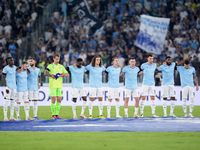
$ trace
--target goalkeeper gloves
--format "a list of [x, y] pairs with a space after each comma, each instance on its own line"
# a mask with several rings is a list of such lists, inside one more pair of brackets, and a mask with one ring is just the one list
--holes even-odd
[[66, 74], [62, 73], [58, 73], [56, 74], [59, 78], [59, 76], [63, 76], [62, 77]]
[[52, 74], [51, 77], [57, 80], [59, 76], [55, 75]]

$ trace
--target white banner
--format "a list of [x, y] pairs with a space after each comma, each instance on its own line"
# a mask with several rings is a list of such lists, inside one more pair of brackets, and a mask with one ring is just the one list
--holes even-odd
[[[39, 96], [40, 96], [39, 102], [38, 105], [41, 106], [50, 106], [50, 103], [51, 99], [49, 96], [49, 88], [47, 87], [41, 87]], [[63, 93], [62, 106], [72, 106], [71, 87], [63, 87]], [[180, 86], [176, 86], [175, 88], [176, 92], [176, 100], [175, 104], [178, 105], [182, 105], [182, 91]], [[160, 86], [156, 86], [156, 105], [162, 105], [161, 91], [161, 87]], [[120, 87], [120, 105], [123, 106], [124, 104], [124, 96], [125, 94], [124, 87]], [[105, 106], [107, 105], [108, 93], [108, 87], [104, 87], [104, 91], [103, 104]], [[0, 87], [0, 106], [3, 106], [3, 99], [4, 87]], [[195, 96], [195, 105], [200, 105], [200, 99], [199, 101], [200, 96], [200, 92], [198, 91]], [[130, 106], [134, 106], [135, 102], [134, 98], [130, 98], [129, 105]], [[82, 105], [82, 101], [79, 97], [77, 101], [77, 106], [81, 106]], [[83, 88], [87, 91], [87, 100], [89, 100], [89, 87], [88, 87]], [[145, 105], [148, 105], [148, 107], [151, 103], [149, 98], [148, 96]], [[98, 106], [98, 102], [96, 98], [93, 104], [95, 105], [93, 106]], [[141, 87], [139, 87], [139, 91], [141, 94]], [[112, 105], [115, 105], [115, 103], [113, 99]], [[189, 100], [187, 100], [187, 104], [189, 104]], [[170, 104], [170, 101], [168, 101], [168, 104]], [[23, 103], [22, 104], [23, 106]]]
[[170, 20], [169, 18], [163, 18], [153, 17], [145, 15], [141, 15], [140, 18], [140, 30], [137, 36], [136, 40], [134, 44], [139, 47], [145, 51], [156, 54], [161, 54], [162, 50], [163, 50], [163, 46], [166, 36], [167, 33]]

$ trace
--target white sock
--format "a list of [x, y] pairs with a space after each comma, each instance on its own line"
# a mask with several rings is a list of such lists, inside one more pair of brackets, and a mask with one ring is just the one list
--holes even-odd
[[124, 108], [125, 114], [126, 115], [128, 115], [128, 108]]
[[89, 101], [89, 115], [92, 116], [92, 114], [93, 104], [92, 106], [93, 101]]
[[16, 103], [16, 113], [17, 117], [19, 117], [20, 109], [20, 104]]
[[76, 102], [72, 102], [72, 104], [73, 116], [76, 116]]
[[183, 98], [183, 110], [186, 115], [187, 113], [186, 100], [186, 98]]
[[144, 108], [145, 100], [141, 100], [140, 103], [140, 109], [142, 115], [143, 113]]
[[29, 103], [24, 103], [24, 109], [26, 116], [27, 119], [29, 116]]
[[133, 114], [137, 115], [138, 113], [138, 107], [135, 107], [135, 113]]
[[103, 102], [101, 101], [99, 101], [99, 115], [102, 116], [103, 110]]
[[155, 104], [155, 100], [151, 100], [151, 102], [152, 114], [155, 114], [156, 105]]
[[173, 114], [175, 106], [175, 100], [171, 100], [171, 102], [170, 113]]
[[163, 108], [164, 114], [167, 114], [167, 100], [163, 100]]
[[14, 112], [15, 100], [10, 100], [10, 118], [13, 118], [14, 116]]
[[4, 112], [4, 118], [7, 118], [7, 112], [9, 100], [5, 99], [4, 100], [4, 104], [3, 108]]
[[37, 117], [38, 105], [38, 101], [33, 101], [33, 109], [34, 117]]
[[109, 117], [110, 115], [111, 107], [111, 103], [112, 102], [108, 101], [107, 106], [107, 113]]
[[86, 105], [87, 101], [83, 101], [82, 109], [81, 114], [81, 115], [85, 115], [84, 114], [86, 108]]
[[195, 98], [191, 99], [190, 108], [190, 113], [191, 115], [194, 108], [194, 99]]
[[120, 106], [119, 105], [119, 101], [116, 101], [116, 116], [119, 116]]

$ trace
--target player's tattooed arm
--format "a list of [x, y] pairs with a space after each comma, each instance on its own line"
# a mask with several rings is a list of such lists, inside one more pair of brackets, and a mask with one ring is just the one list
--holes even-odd
[[198, 80], [196, 74], [193, 76], [194, 81], [196, 85], [196, 91], [200, 90], [199, 89]]
[[50, 71], [47, 67], [45, 71], [44, 70], [44, 75], [47, 76], [51, 77], [51, 74], [48, 72]]

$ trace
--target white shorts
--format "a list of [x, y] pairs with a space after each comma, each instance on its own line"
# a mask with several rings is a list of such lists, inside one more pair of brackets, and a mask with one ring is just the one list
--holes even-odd
[[17, 98], [16, 102], [26, 101], [30, 101], [28, 99], [28, 91], [24, 92], [17, 92]]
[[195, 97], [195, 91], [194, 87], [190, 86], [186, 86], [182, 88], [182, 98], [188, 98], [188, 94], [189, 95], [189, 99], [194, 99]]
[[86, 97], [87, 95], [85, 90], [83, 89], [85, 88], [72, 88], [72, 98], [78, 98], [78, 95], [80, 95], [80, 97]]
[[39, 100], [39, 91], [28, 91], [29, 100]]
[[131, 96], [134, 98], [135, 97], [139, 97], [139, 90], [137, 89], [125, 89], [125, 98], [127, 98]]
[[9, 93], [6, 93], [6, 89], [4, 89], [4, 97], [8, 100], [12, 99], [15, 100], [16, 100], [16, 98], [17, 94], [16, 89], [8, 89], [9, 91]]
[[150, 95], [151, 96], [155, 96], [155, 85], [142, 85], [142, 96], [146, 96]]
[[93, 98], [98, 97], [103, 97], [103, 92], [102, 87], [98, 88], [90, 88], [90, 90], [89, 97]]
[[162, 97], [165, 98], [171, 97], [175, 97], [175, 94], [174, 85], [162, 85], [161, 88]]
[[108, 99], [113, 99], [116, 98], [114, 99], [119, 99], [120, 89], [118, 88], [108, 88]]

